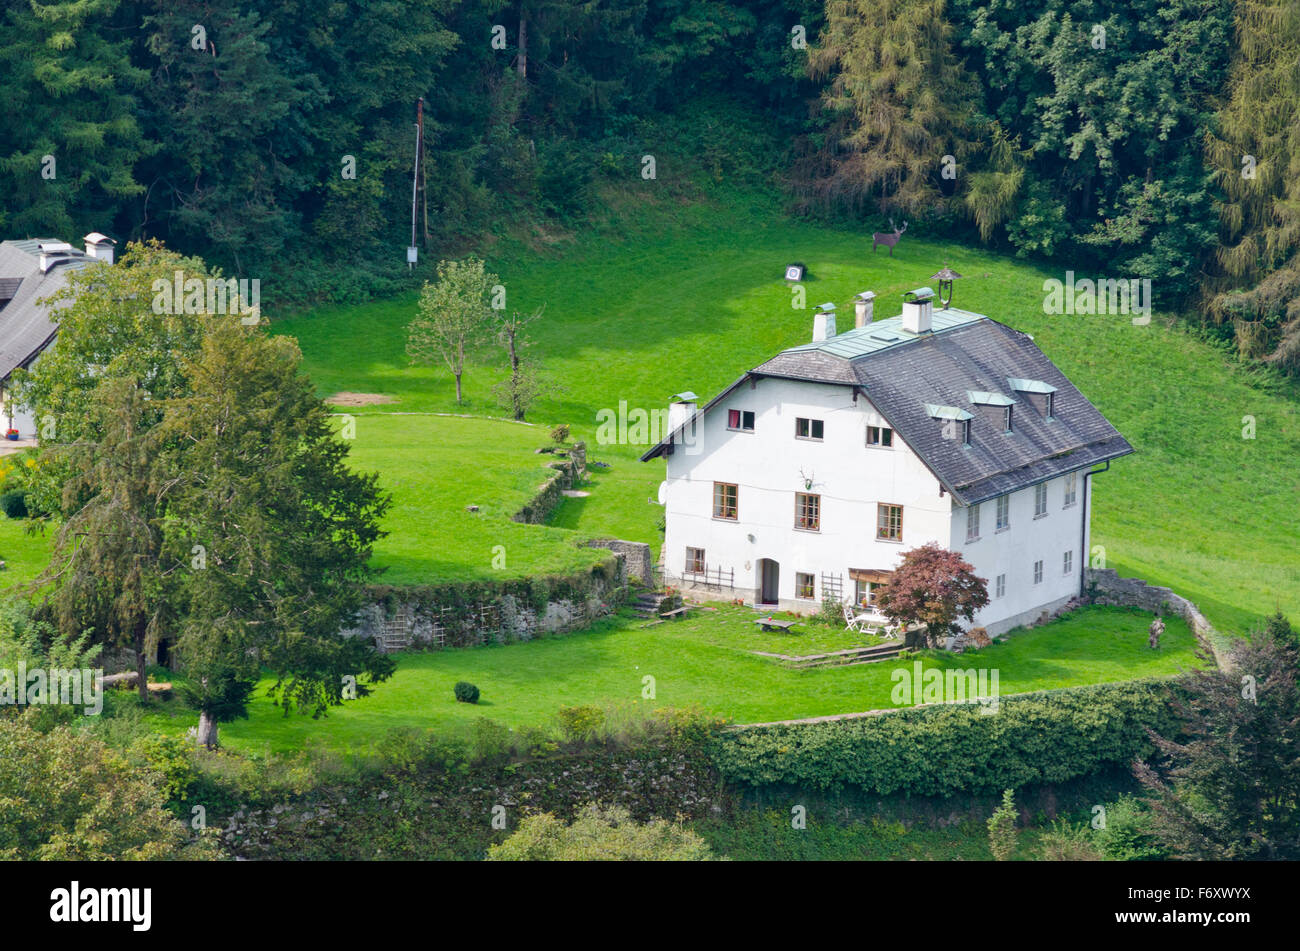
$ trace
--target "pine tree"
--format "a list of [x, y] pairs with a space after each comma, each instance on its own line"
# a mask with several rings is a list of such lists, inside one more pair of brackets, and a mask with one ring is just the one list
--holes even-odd
[[110, 229], [112, 219], [130, 197], [144, 190], [132, 175], [136, 162], [156, 148], [146, 140], [137, 118], [137, 91], [147, 82], [148, 74], [130, 63], [128, 32], [115, 29], [119, 0], [45, 0], [39, 3], [9, 2], [0, 21], [0, 96], [5, 116], [0, 126], [0, 191], [9, 214], [0, 213], [0, 222], [11, 234], [56, 236]]
[[912, 214], [941, 207], [940, 176], [945, 154], [960, 159], [969, 151], [963, 136], [979, 92], [950, 47], [952, 31], [945, 17], [945, 0], [832, 0], [827, 5], [827, 23], [809, 60], [813, 78], [830, 77], [830, 84], [821, 101], [827, 127], [822, 148], [802, 162], [795, 174], [805, 195], [822, 207], [842, 206], [858, 210], [877, 197], [882, 212]]
[[1300, 369], [1300, 108], [1300, 7], [1291, 0], [1238, 0], [1236, 51], [1227, 100], [1217, 115], [1217, 130], [1207, 137], [1207, 153], [1225, 197], [1221, 210], [1223, 241], [1217, 260], [1219, 271], [1209, 283], [1209, 314], [1218, 324], [1232, 323], [1239, 351], [1245, 356], [1266, 358], [1289, 369]]
[[300, 369], [301, 355], [293, 338], [272, 335], [228, 317], [211, 319], [200, 350], [184, 362], [189, 392], [168, 402], [163, 429], [169, 449], [160, 462], [169, 474], [167, 559], [178, 575], [178, 655], [189, 678], [204, 688], [192, 701], [201, 710], [201, 738], [215, 744], [215, 723], [241, 714], [248, 695], [238, 685], [256, 680], [263, 665], [278, 678], [270, 694], [288, 712], [295, 707], [317, 716], [349, 696], [366, 696], [370, 684], [387, 678], [394, 666], [364, 639], [339, 636], [363, 604], [365, 582], [373, 577], [367, 562], [389, 499], [377, 489], [377, 474], [358, 475], [347, 466], [348, 445], [336, 435], [327, 410]]

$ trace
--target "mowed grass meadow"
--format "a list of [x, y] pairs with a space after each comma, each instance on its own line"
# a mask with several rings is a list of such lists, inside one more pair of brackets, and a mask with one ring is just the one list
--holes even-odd
[[[555, 528], [649, 542], [658, 554], [662, 509], [652, 503], [664, 471], [662, 461], [638, 463], [643, 446], [596, 444], [597, 414], [601, 409], [662, 408], [672, 394], [689, 388], [706, 400], [742, 373], [780, 350], [810, 340], [813, 305], [834, 300], [851, 320], [850, 298], [861, 290], [875, 290], [877, 318], [897, 313], [903, 291], [927, 284], [945, 262], [964, 276], [956, 285], [954, 305], [983, 313], [1028, 333], [1138, 450], [1094, 479], [1093, 543], [1104, 547], [1107, 568], [1171, 587], [1194, 600], [1221, 631], [1242, 632], [1276, 608], [1299, 617], [1300, 404], [1295, 391], [1249, 373], [1225, 353], [1156, 317], [1141, 327], [1124, 315], [1045, 315], [1043, 282], [1064, 272], [909, 232], [891, 256], [871, 252], [871, 235], [864, 230], [792, 220], [761, 199], [656, 205], [647, 191], [646, 204], [621, 227], [601, 229], [538, 249], [503, 242], [487, 262], [506, 286], [509, 309], [546, 311], [530, 328], [534, 343], [529, 349], [553, 384], [528, 417], [547, 426], [563, 422], [589, 443], [589, 458], [610, 463], [610, 469], [594, 470], [587, 498], [566, 500], [551, 522]], [[502, 415], [489, 390], [504, 376], [504, 355], [491, 345], [476, 354], [465, 375], [466, 403], [457, 407], [451, 375], [442, 366], [412, 367], [405, 354], [405, 328], [415, 312], [415, 294], [362, 306], [328, 308], [274, 322], [275, 331], [297, 336], [322, 397], [341, 391], [383, 394], [398, 402], [348, 410], [359, 417], [356, 460], [381, 469], [427, 457], [427, 493], [430, 500], [448, 487], [441, 461], [454, 424], [431, 419], [396, 456], [388, 451], [382, 426], [366, 430], [368, 415], [406, 411]], [[479, 520], [487, 536], [463, 535], [437, 553], [438, 569], [480, 570], [485, 547], [506, 543], [512, 570], [551, 570], [569, 555], [548, 545], [523, 546], [523, 536], [548, 530], [531, 526], [508, 537], [497, 521]], [[395, 578], [405, 578], [428, 540], [409, 537], [408, 508], [395, 509], [380, 560], [392, 556]], [[807, 264], [806, 309], [795, 309], [782, 269], [794, 259]], [[457, 478], [485, 496], [496, 490], [479, 475], [472, 452], [458, 455]], [[494, 453], [495, 440], [484, 438], [483, 453]]]
[[[1143, 677], [1169, 676], [1196, 665], [1193, 636], [1181, 619], [1171, 617], [1159, 651], [1147, 648], [1146, 630], [1152, 615], [1132, 609], [1088, 607], [1047, 626], [1021, 632], [982, 650], [958, 654], [927, 650], [914, 659], [796, 671], [754, 651], [798, 654], [826, 648], [817, 625], [802, 621], [791, 635], [758, 635], [749, 610], [725, 605], [679, 621], [646, 627], [643, 621], [623, 617], [607, 619], [581, 633], [509, 645], [403, 654], [393, 679], [378, 686], [373, 695], [330, 710], [326, 719], [282, 715], [259, 690], [249, 718], [221, 726], [222, 743], [232, 749], [253, 753], [290, 752], [318, 742], [338, 750], [366, 751], [392, 727], [421, 727], [444, 731], [483, 715], [515, 728], [551, 726], [561, 705], [596, 705], [608, 710], [610, 719], [638, 716], [655, 707], [695, 707], [745, 724], [894, 707], [895, 670], [911, 673], [916, 662], [924, 668], [997, 670], [999, 695]], [[194, 724], [195, 714], [173, 701], [154, 707], [149, 715], [166, 732], [182, 732]], [[452, 687], [462, 679], [480, 686], [482, 698], [476, 706], [455, 701]], [[646, 698], [646, 677], [653, 678], [653, 699]]]

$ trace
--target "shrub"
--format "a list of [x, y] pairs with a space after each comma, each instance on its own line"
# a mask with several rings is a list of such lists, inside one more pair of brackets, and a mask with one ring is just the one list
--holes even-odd
[[566, 443], [570, 436], [570, 428], [568, 424], [559, 424], [551, 430], [550, 437], [558, 446], [562, 446]]
[[197, 778], [197, 771], [194, 761], [194, 745], [180, 737], [153, 734], [136, 741], [135, 749], [143, 760], [147, 770], [157, 777], [156, 785], [165, 795], [169, 804], [174, 807], [182, 803]]
[[467, 703], [476, 704], [480, 697], [480, 691], [478, 687], [471, 683], [464, 681], [455, 683], [454, 692], [457, 701]]
[[593, 805], [584, 810], [571, 825], [566, 825], [549, 812], [524, 818], [515, 832], [503, 842], [489, 847], [487, 859], [492, 861], [587, 860], [698, 861], [712, 859], [710, 848], [699, 835], [678, 822], [672, 823], [659, 818], [644, 824], [634, 822], [626, 808], [615, 806], [603, 809]]
[[1147, 729], [1170, 736], [1178, 721], [1168, 701], [1170, 685], [1162, 681], [1130, 681], [1002, 697], [997, 715], [987, 715], [976, 705], [935, 705], [851, 720], [744, 729], [723, 733], [714, 745], [714, 758], [724, 779], [753, 786], [785, 784], [828, 790], [853, 785], [873, 794], [948, 795], [958, 792], [986, 793], [1042, 782], [1061, 782], [1149, 756], [1153, 748]]
[[983, 626], [974, 626], [967, 633], [967, 638], [971, 647], [977, 649], [989, 646], [992, 642], [986, 630]]
[[13, 489], [0, 494], [0, 508], [9, 519], [24, 519], [28, 517], [29, 513], [26, 503], [26, 489]]
[[822, 598], [820, 610], [815, 619], [823, 624], [834, 627], [840, 627], [844, 626], [843, 609], [839, 601], [830, 596]]
[[1014, 800], [1014, 791], [1010, 788], [1003, 791], [1001, 804], [987, 821], [990, 850], [997, 861], [1008, 861], [1016, 849], [1018, 835], [1015, 824], [1017, 816]]
[[1128, 795], [1105, 807], [1105, 825], [1096, 834], [1096, 843], [1105, 857], [1121, 861], [1161, 860], [1168, 857], [1167, 852], [1160, 845], [1153, 832], [1149, 811], [1140, 800]]
[[588, 705], [566, 706], [558, 709], [557, 718], [561, 730], [566, 740], [574, 743], [592, 739], [605, 723], [605, 713], [600, 707]]
[[1063, 819], [1052, 823], [1050, 830], [1043, 835], [1040, 841], [1040, 855], [1042, 860], [1051, 861], [1100, 861], [1104, 857], [1090, 838], [1086, 826], [1072, 824]]

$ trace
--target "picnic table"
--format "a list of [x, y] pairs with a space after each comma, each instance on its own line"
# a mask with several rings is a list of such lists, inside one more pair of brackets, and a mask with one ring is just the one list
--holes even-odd
[[754, 619], [753, 623], [760, 625], [763, 631], [772, 631], [774, 630], [787, 631], [792, 627], [795, 622], [794, 620], [779, 620], [769, 616], [767, 617]]

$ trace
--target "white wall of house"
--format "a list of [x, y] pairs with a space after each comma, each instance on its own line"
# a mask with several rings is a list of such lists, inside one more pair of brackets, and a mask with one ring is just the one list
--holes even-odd
[[[861, 394], [855, 404], [851, 387], [764, 378], [741, 386], [703, 417], [693, 449], [679, 445], [667, 461], [665, 567], [671, 578], [683, 574], [688, 547], [704, 549], [708, 570], [734, 571], [735, 593], [723, 586], [722, 596], [759, 597], [762, 588], [761, 561], [768, 558], [778, 564], [779, 607], [807, 612], [820, 607], [822, 572], [841, 575], [846, 595], [853, 591], [848, 569], [894, 569], [905, 549], [950, 537], [951, 501], [919, 457], [895, 434], [893, 448], [869, 448], [866, 444], [867, 425], [888, 425]], [[877, 502], [903, 506], [901, 541], [877, 540]], [[796, 528], [796, 494], [800, 491], [820, 495], [820, 530], [815, 532]], [[737, 520], [714, 518], [714, 482], [737, 484]], [[754, 432], [733, 432], [727, 428], [729, 409], [755, 412]], [[796, 438], [796, 418], [823, 420], [823, 440]], [[797, 598], [796, 575], [799, 571], [815, 575], [814, 599]], [[805, 477], [814, 480], [812, 489], [805, 488]]]
[[2, 418], [5, 430], [11, 428], [18, 429], [20, 439], [30, 439], [37, 437], [35, 418], [30, 411], [18, 408], [13, 392], [11, 383], [7, 380], [0, 389], [0, 418]]
[[[693, 448], [679, 444], [667, 460], [665, 569], [672, 580], [688, 571], [688, 548], [703, 549], [708, 573], [723, 572], [721, 588], [686, 585], [701, 594], [763, 600], [763, 560], [776, 562], [779, 609], [811, 612], [820, 606], [823, 573], [841, 576], [843, 596], [854, 594], [849, 569], [894, 570], [905, 551], [932, 541], [962, 554], [988, 583], [990, 603], [974, 620], [995, 635], [1058, 607], [1078, 593], [1081, 567], [1080, 530], [1085, 497], [1083, 472], [1076, 473], [1076, 502], [1066, 507], [1064, 477], [1047, 482], [1047, 513], [1036, 518], [1034, 487], [1010, 494], [1008, 529], [996, 530], [996, 499], [980, 503], [980, 536], [967, 542], [967, 508], [955, 504], [917, 454], [894, 432], [892, 448], [868, 447], [866, 427], [888, 425], [862, 394], [854, 401], [851, 387], [764, 378], [740, 386], [699, 421]], [[820, 527], [817, 532], [796, 528], [796, 495], [802, 491], [820, 495]], [[878, 503], [903, 506], [901, 541], [877, 539]], [[737, 485], [737, 519], [714, 517], [714, 482]], [[797, 418], [823, 420], [822, 441], [796, 437]], [[754, 412], [754, 432], [730, 430], [729, 409]], [[814, 598], [799, 597], [797, 573], [814, 575]], [[1034, 582], [1034, 563], [1042, 561], [1042, 580]], [[1006, 575], [1003, 593], [997, 594], [997, 576]], [[1071, 553], [1068, 573], [1064, 555]]]
[[[967, 539], [968, 507], [954, 505], [947, 547], [962, 554], [980, 577], [986, 579], [990, 604], [976, 615], [974, 623], [985, 627], [994, 635], [1037, 619], [1044, 610], [1052, 611], [1079, 593], [1083, 552], [1080, 545], [1083, 511], [1091, 501], [1084, 498], [1084, 473], [1075, 473], [1076, 502], [1065, 505], [1066, 476], [1046, 482], [1046, 514], [1035, 516], [1036, 489], [1032, 487], [1009, 494], [1009, 527], [997, 529], [997, 499], [989, 500], [979, 504], [979, 536], [974, 540]], [[1035, 563], [1042, 562], [1042, 581], [1035, 581]], [[1003, 576], [1003, 591], [999, 595], [998, 576]], [[1069, 552], [1069, 571], [1065, 556]]]

